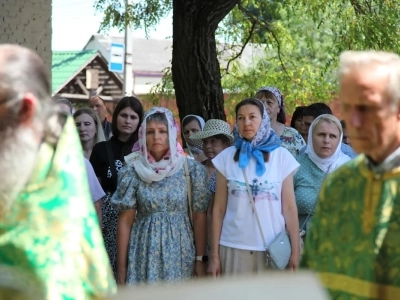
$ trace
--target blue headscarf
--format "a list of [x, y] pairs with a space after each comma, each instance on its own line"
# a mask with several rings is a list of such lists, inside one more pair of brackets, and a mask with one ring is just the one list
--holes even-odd
[[244, 139], [240, 134], [236, 123], [233, 131], [234, 137], [234, 146], [240, 151], [239, 156], [239, 167], [242, 169], [246, 168], [249, 163], [252, 156], [256, 159], [256, 175], [261, 176], [265, 173], [266, 169], [263, 154], [264, 151], [269, 153], [281, 146], [280, 138], [276, 135], [275, 131], [271, 127], [270, 120], [264, 105], [260, 101], [263, 112], [262, 120], [259, 128], [256, 134], [251, 141]]

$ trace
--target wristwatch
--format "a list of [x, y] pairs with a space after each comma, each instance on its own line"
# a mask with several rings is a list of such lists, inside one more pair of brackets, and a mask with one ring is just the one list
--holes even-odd
[[195, 259], [196, 261], [207, 262], [208, 262], [208, 256], [202, 255], [204, 256], [196, 256]]

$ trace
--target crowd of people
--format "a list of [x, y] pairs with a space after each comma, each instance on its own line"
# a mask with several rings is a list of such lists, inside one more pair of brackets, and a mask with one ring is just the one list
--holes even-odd
[[[397, 299], [400, 295], [400, 278], [398, 274], [400, 194], [400, 57], [393, 53], [366, 51], [343, 53], [340, 58], [339, 81], [344, 120], [340, 121], [325, 103], [314, 103], [305, 107], [297, 107], [288, 127], [283, 96], [278, 87], [264, 86], [254, 92], [254, 97], [242, 100], [235, 106], [235, 125], [216, 119], [205, 120], [199, 115], [186, 115], [179, 126], [170, 110], [155, 106], [145, 112], [139, 98], [124, 96], [116, 105], [110, 122], [106, 119], [107, 107], [100, 95], [91, 97], [85, 108], [76, 109], [68, 99], [50, 96], [49, 79], [42, 61], [31, 51], [19, 46], [3, 45], [0, 49], [0, 99], [1, 135], [0, 160], [7, 178], [0, 185], [0, 291], [5, 295], [29, 295], [35, 298], [86, 298], [103, 297], [115, 293], [116, 286], [183, 281], [194, 277], [238, 275], [263, 272], [277, 267], [265, 255], [267, 247], [283, 234], [288, 236], [290, 252], [283, 269], [296, 270], [302, 267], [316, 271], [334, 299]], [[184, 138], [185, 149], [179, 141], [179, 134]]]

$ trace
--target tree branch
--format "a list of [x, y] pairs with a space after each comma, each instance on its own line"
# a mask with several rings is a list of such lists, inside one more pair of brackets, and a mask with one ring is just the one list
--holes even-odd
[[[215, 26], [213, 30], [217, 30], [216, 29], [218, 25], [233, 8], [240, 3], [240, 0], [208, 0], [209, 3], [203, 7], [203, 14], [207, 14], [208, 16], [208, 22], [212, 23], [217, 25]], [[202, 0], [205, 2], [207, 1]]]
[[284, 71], [290, 79], [292, 79], [287, 70], [283, 62], [281, 54], [281, 47], [279, 39], [277, 37], [273, 31], [270, 31], [270, 32], [277, 44], [278, 56], [281, 66]]
[[373, 14], [373, 9], [370, 1], [365, 1], [365, 3], [368, 9], [369, 14]]
[[253, 35], [255, 28], [256, 24], [257, 23], [253, 21], [252, 24], [249, 34], [242, 46], [240, 50], [234, 57], [230, 58], [225, 69], [226, 74], [229, 74], [229, 69], [230, 63], [238, 58], [242, 55], [245, 48], [249, 42]]
[[290, 79], [292, 79], [287, 70], [282, 59], [281, 46], [280, 42], [274, 31], [270, 28], [269, 24], [266, 23], [255, 16], [242, 5], [240, 3], [238, 6], [240, 10], [246, 14], [248, 16], [256, 23], [260, 24], [264, 29], [265, 28], [267, 32], [271, 33], [272, 36], [277, 44], [278, 57], [282, 68], [286, 74]]
[[365, 13], [362, 7], [358, 2], [357, 0], [350, 0], [350, 2], [353, 7], [356, 14], [356, 15], [360, 15], [365, 14]]

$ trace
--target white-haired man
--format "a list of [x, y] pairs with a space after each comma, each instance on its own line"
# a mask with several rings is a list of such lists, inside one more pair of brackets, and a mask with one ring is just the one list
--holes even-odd
[[367, 51], [348, 51], [341, 54], [339, 71], [340, 91], [339, 95], [349, 136], [356, 152], [363, 153], [326, 178], [320, 193], [318, 206], [305, 245], [305, 252], [302, 263], [306, 267], [317, 271], [331, 295], [332, 299], [400, 299], [400, 57], [394, 53]]
[[0, 164], [2, 173], [0, 183], [0, 295], [10, 299], [69, 299], [87, 299], [106, 296], [115, 292], [115, 284], [104, 247], [94, 208], [90, 199], [82, 153], [79, 147], [80, 143], [72, 118], [58, 113], [51, 103], [49, 78], [43, 63], [35, 53], [25, 48], [14, 45], [0, 45]]

